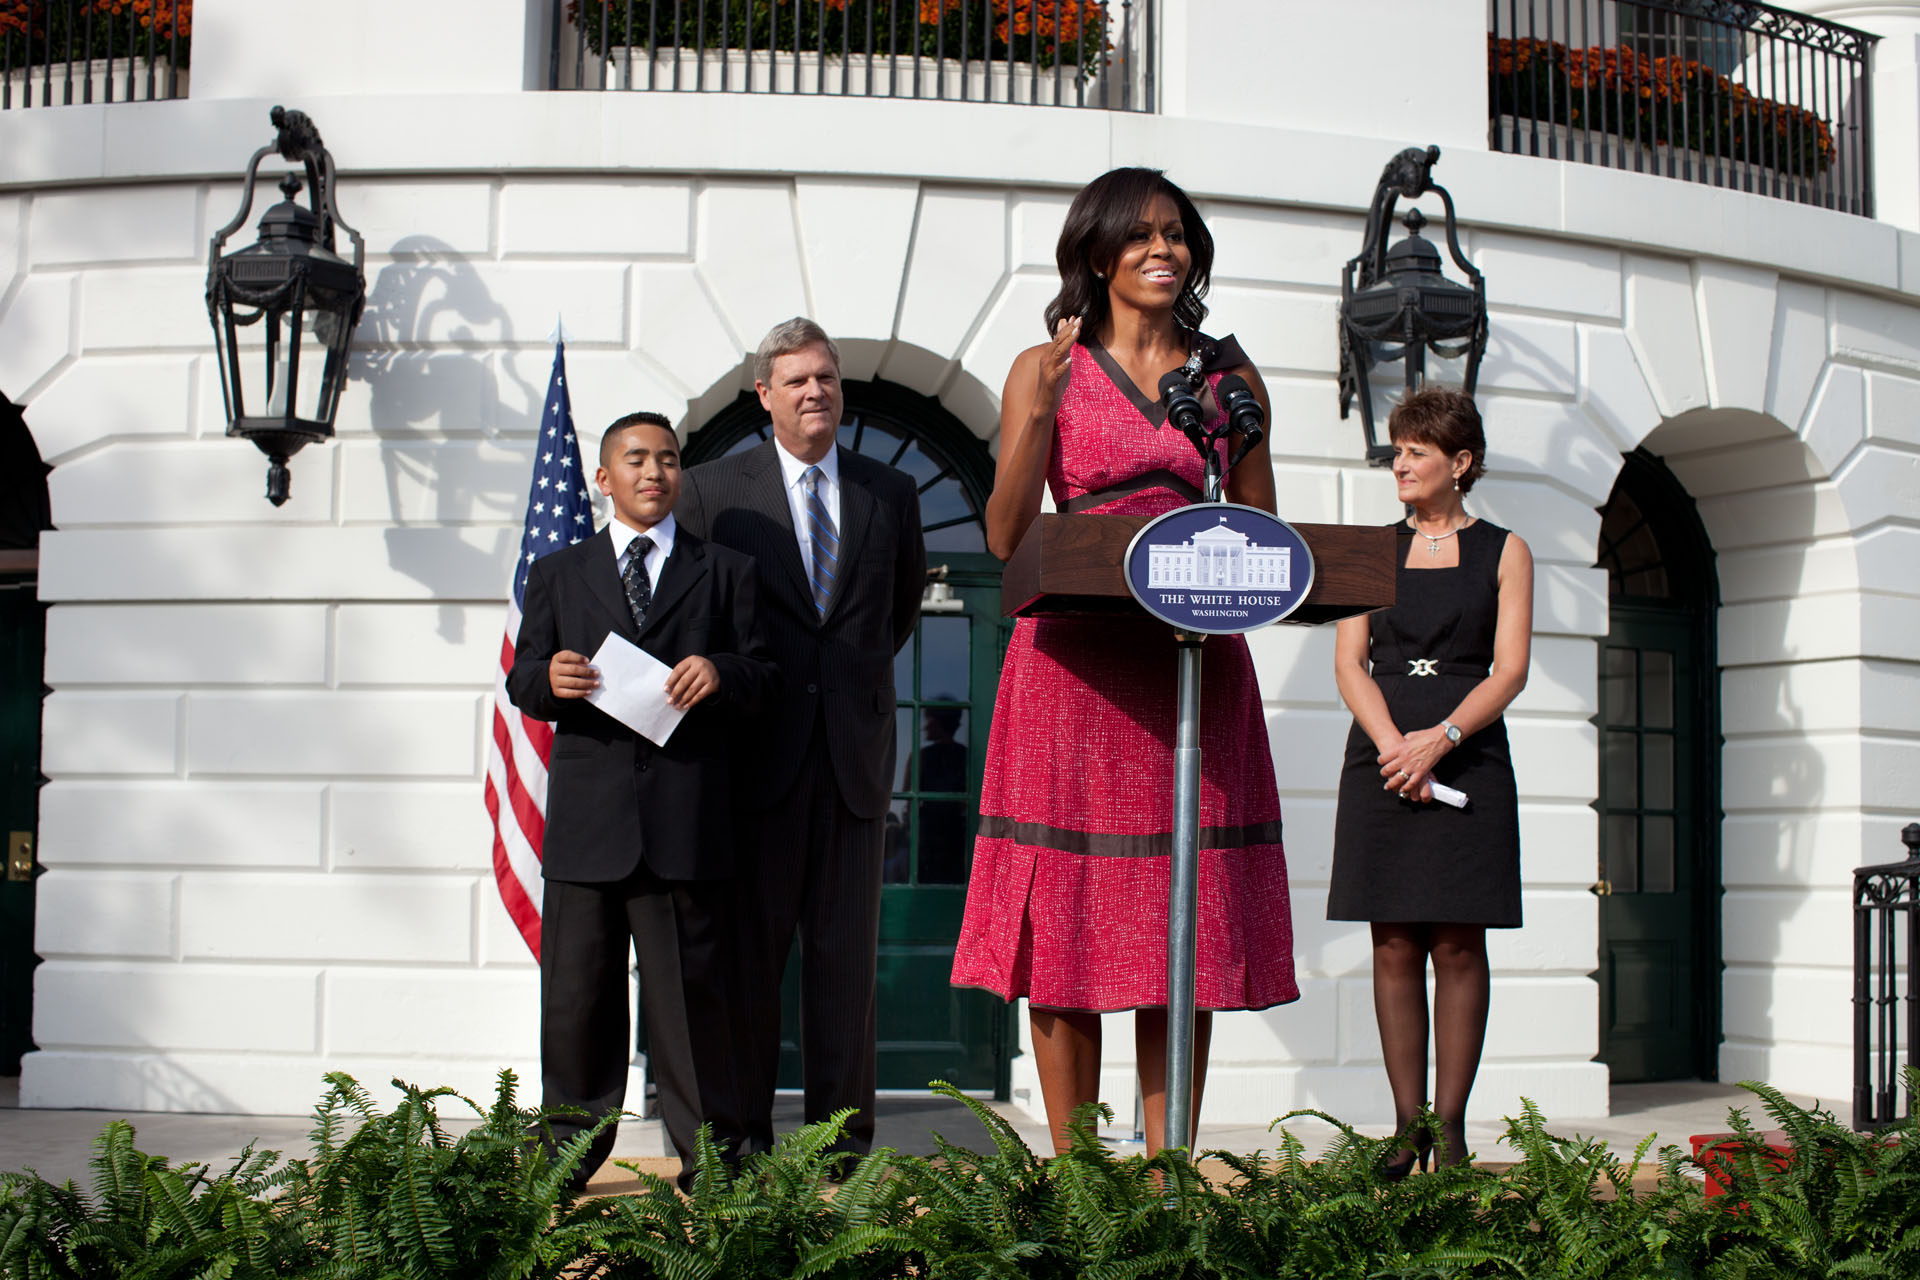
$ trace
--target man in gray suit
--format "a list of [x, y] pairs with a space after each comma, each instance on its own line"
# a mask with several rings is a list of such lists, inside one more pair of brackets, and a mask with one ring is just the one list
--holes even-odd
[[738, 928], [747, 1151], [769, 1148], [780, 1041], [780, 991], [786, 961], [797, 931], [801, 957], [801, 1045], [807, 1123], [824, 1120], [841, 1108], [858, 1108], [841, 1145], [850, 1153], [870, 1150], [874, 1131], [876, 957], [884, 825], [895, 768], [893, 657], [914, 632], [926, 570], [916, 485], [908, 475], [836, 444], [843, 404], [837, 348], [818, 324], [798, 316], [773, 328], [754, 357], [755, 388], [772, 421], [774, 440], [689, 470], [676, 515], [696, 535], [751, 555], [759, 567], [762, 619], [785, 685], [740, 753], [749, 823], [738, 866], [742, 905]]

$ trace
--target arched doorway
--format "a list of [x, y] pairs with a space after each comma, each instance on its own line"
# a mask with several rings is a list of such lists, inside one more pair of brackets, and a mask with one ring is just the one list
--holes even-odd
[[[992, 484], [993, 464], [984, 444], [935, 400], [888, 382], [847, 382], [840, 445], [897, 467], [917, 480], [931, 577], [917, 634], [895, 659], [897, 760], [887, 831], [879, 944], [878, 1083], [882, 1089], [921, 1090], [938, 1078], [966, 1089], [1006, 1096], [1012, 1045], [1007, 1006], [984, 992], [952, 989], [948, 981], [964, 903], [990, 719], [1008, 630], [999, 610], [1000, 562], [986, 551], [982, 513]], [[755, 397], [746, 393], [688, 438], [684, 452], [688, 465], [756, 446], [771, 436], [771, 422]], [[799, 1085], [797, 950], [788, 968], [781, 1087]]]
[[0, 839], [5, 839], [0, 870], [0, 1076], [18, 1076], [23, 1054], [30, 1049], [33, 971], [38, 962], [33, 950], [35, 854], [45, 647], [45, 608], [36, 595], [39, 533], [51, 526], [45, 467], [19, 408], [0, 394]]
[[1597, 564], [1609, 574], [1609, 633], [1601, 650], [1599, 679], [1600, 827], [1600, 1052], [1614, 1083], [1716, 1077], [1720, 1022], [1719, 713], [1713, 625], [1718, 594], [1712, 549], [1692, 498], [1659, 458], [1643, 449], [1628, 455], [1603, 513]]

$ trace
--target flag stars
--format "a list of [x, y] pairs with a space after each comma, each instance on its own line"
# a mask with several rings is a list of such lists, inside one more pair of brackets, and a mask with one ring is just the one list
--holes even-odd
[[549, 542], [558, 542], [559, 538], [559, 535], [557, 531], [549, 531], [547, 536]]
[[542, 455], [542, 465], [551, 464], [554, 454], [550, 451]]
[[549, 478], [545, 476], [540, 476], [537, 483], [539, 488], [544, 489], [550, 487], [550, 482]]

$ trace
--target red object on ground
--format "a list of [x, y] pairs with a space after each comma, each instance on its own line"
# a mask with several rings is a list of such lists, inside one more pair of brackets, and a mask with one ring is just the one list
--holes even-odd
[[[1732, 1132], [1692, 1135], [1690, 1139], [1694, 1159], [1706, 1170], [1705, 1197], [1712, 1198], [1725, 1195], [1728, 1189], [1721, 1172], [1722, 1163], [1745, 1149], [1740, 1135]], [[1793, 1157], [1794, 1149], [1786, 1132], [1782, 1130], [1753, 1131], [1772, 1155], [1772, 1166], [1777, 1171], [1785, 1171]]]

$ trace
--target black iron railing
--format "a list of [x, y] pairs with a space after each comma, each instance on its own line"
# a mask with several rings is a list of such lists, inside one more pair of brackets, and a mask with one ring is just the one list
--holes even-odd
[[663, 90], [934, 99], [1152, 111], [1154, 107], [1154, 0], [553, 0], [548, 88]]
[[[1857, 868], [1854, 873], [1854, 1128], [1861, 1131], [1894, 1122], [1898, 1096], [1902, 1089], [1902, 1049], [1907, 1066], [1920, 1067], [1914, 1051], [1920, 1044], [1920, 984], [1914, 964], [1920, 953], [1920, 859], [1920, 822], [1907, 825], [1900, 835], [1909, 855], [1903, 862]], [[1914, 1098], [1910, 1092], [1905, 1100], [1907, 1115], [1914, 1114]]]
[[1875, 35], [1748, 0], [1490, 0], [1489, 55], [1490, 147], [1495, 150], [1622, 168], [1807, 203], [1872, 217], [1869, 58]]
[[0, 109], [180, 98], [186, 96], [191, 39], [192, 0], [148, 0], [143, 4], [121, 0], [0, 0]]

